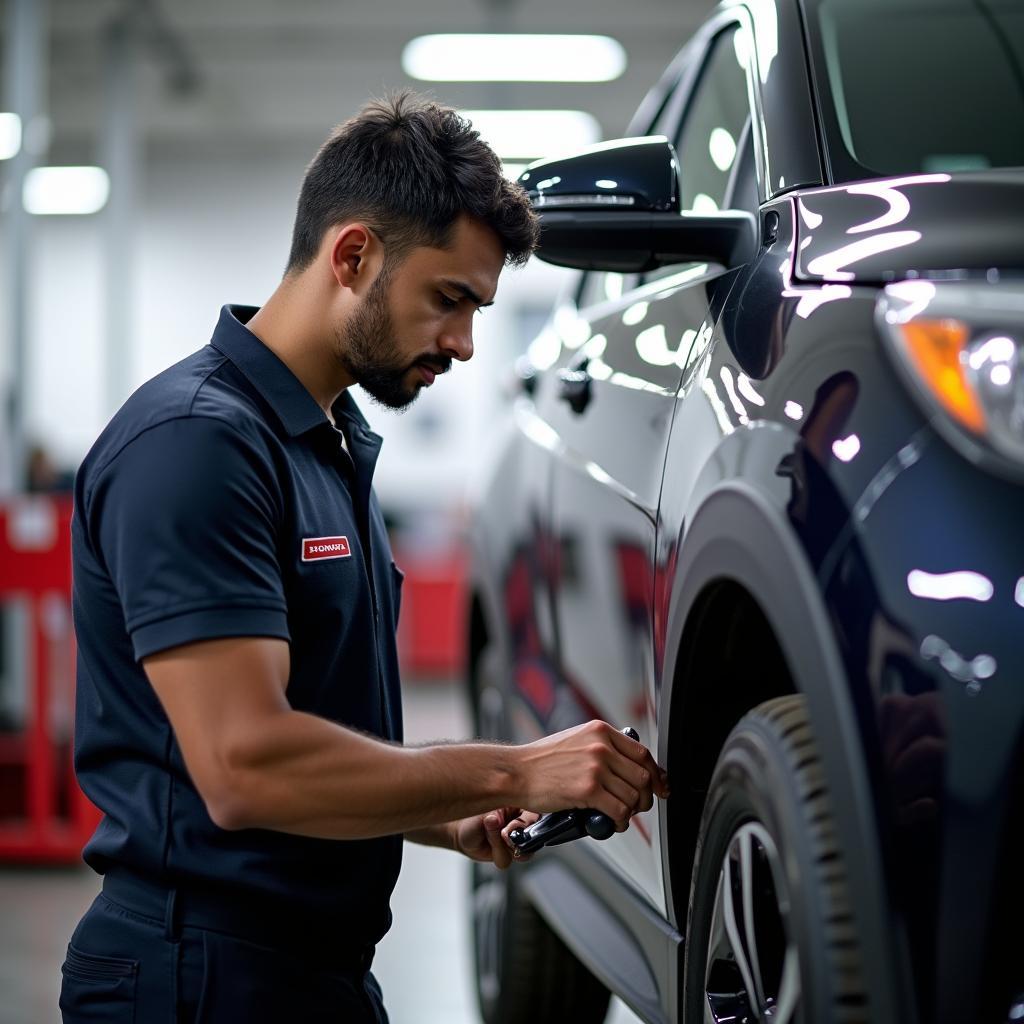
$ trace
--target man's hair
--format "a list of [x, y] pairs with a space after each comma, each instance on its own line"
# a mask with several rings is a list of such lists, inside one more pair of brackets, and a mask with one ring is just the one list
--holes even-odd
[[523, 189], [504, 177], [499, 159], [469, 122], [456, 112], [407, 90], [387, 98], [371, 101], [357, 115], [334, 129], [309, 166], [301, 188], [286, 274], [301, 272], [313, 262], [324, 236], [333, 225], [360, 219], [383, 239], [387, 266], [392, 267], [418, 246], [448, 248], [456, 219], [463, 213], [482, 221], [497, 234], [505, 250], [507, 264], [523, 265], [537, 245], [540, 225]]

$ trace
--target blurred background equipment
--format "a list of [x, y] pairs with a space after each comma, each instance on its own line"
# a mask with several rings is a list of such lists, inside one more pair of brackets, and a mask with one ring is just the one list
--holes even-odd
[[[74, 778], [72, 764], [73, 689], [75, 650], [71, 619], [70, 525], [71, 505], [69, 497], [34, 494], [0, 504], [0, 860], [79, 863], [81, 849], [98, 821], [98, 814], [79, 790]], [[43, 482], [54, 485], [56, 477], [49, 477]]]

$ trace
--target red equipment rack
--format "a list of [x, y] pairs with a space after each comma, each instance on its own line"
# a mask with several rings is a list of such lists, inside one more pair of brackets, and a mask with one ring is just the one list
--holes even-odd
[[[77, 861], [101, 816], [77, 786], [72, 761], [75, 660], [76, 652], [71, 617], [70, 496], [32, 495], [0, 502], [0, 683], [20, 689], [21, 703], [16, 722], [0, 720], [0, 861], [61, 863]], [[462, 670], [466, 559], [458, 549], [429, 557], [408, 552], [398, 560], [407, 570], [399, 643], [403, 668], [413, 677], [457, 677]], [[21, 658], [11, 658], [12, 634]]]
[[465, 647], [466, 592], [467, 558], [460, 548], [431, 555], [399, 547], [395, 553], [396, 563], [405, 573], [401, 612], [397, 637], [403, 677], [408, 681], [418, 678], [459, 679], [463, 670]]
[[[101, 816], [77, 786], [72, 765], [75, 659], [75, 647], [71, 616], [70, 498], [41, 495], [16, 498], [0, 504], [0, 606], [7, 617], [22, 609], [16, 640], [23, 655], [21, 679], [11, 679], [11, 650], [6, 651], [7, 684], [18, 684], [23, 696], [19, 728], [0, 726], [0, 859], [27, 862], [75, 862]], [[5, 636], [10, 647], [12, 622], [6, 623]]]

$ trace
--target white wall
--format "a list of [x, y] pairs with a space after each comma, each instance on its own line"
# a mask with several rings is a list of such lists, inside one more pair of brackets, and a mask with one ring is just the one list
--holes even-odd
[[[287, 254], [295, 200], [305, 164], [312, 154], [303, 152], [283, 157], [232, 156], [152, 161], [146, 166], [136, 242], [133, 311], [136, 338], [130, 375], [134, 386], [206, 343], [224, 302], [260, 304], [278, 283]], [[524, 271], [505, 271], [495, 305], [477, 318], [475, 358], [437, 381], [404, 416], [373, 406], [364, 396], [360, 401], [372, 426], [386, 438], [377, 477], [378, 494], [396, 507], [459, 507], [474, 464], [483, 458], [506, 404], [500, 396], [513, 358], [531, 340], [516, 329], [520, 309], [548, 307], [565, 275], [535, 261]], [[32, 265], [27, 420], [31, 436], [44, 442], [62, 464], [77, 465], [113, 410], [104, 407], [102, 216], [37, 218]]]

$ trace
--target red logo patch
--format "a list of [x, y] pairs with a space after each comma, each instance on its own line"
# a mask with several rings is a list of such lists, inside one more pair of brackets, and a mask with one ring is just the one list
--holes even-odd
[[308, 538], [302, 540], [302, 548], [301, 557], [304, 562], [316, 560], [344, 558], [350, 557], [351, 553], [348, 537], [343, 536]]

